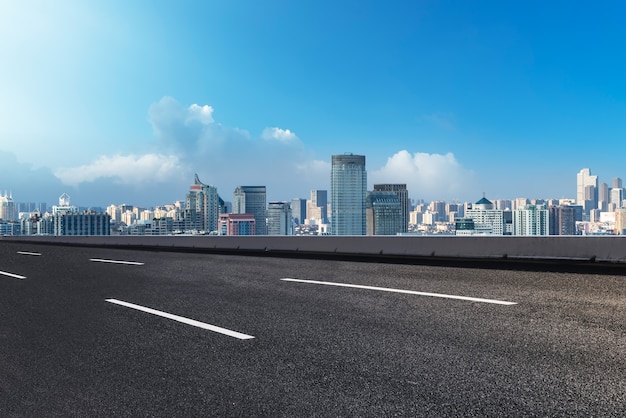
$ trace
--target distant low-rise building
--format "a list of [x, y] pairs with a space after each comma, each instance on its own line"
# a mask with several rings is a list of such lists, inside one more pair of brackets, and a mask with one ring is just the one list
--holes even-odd
[[465, 211], [465, 217], [468, 218], [473, 219], [475, 227], [475, 234], [490, 235], [504, 235], [505, 231], [504, 216], [502, 210], [493, 209], [493, 203], [484, 197], [472, 205], [468, 205]]
[[220, 235], [235, 236], [240, 236], [255, 235], [256, 227], [256, 222], [254, 214], [237, 214], [229, 213], [229, 214], [220, 214]]

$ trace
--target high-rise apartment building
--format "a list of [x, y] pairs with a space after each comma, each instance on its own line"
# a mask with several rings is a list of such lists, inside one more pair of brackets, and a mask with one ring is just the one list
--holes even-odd
[[194, 184], [192, 184], [186, 198], [186, 204], [184, 214], [186, 230], [201, 231], [208, 233], [218, 231], [219, 227], [220, 199], [216, 187], [204, 184], [200, 180], [197, 173], [194, 178]]
[[366, 231], [366, 212], [365, 214], [367, 178], [365, 167], [365, 156], [350, 154], [332, 155], [331, 182], [331, 235], [365, 235]]
[[15, 204], [13, 200], [12, 195], [5, 192], [4, 194], [0, 195], [0, 219], [7, 221], [12, 221], [16, 220]]
[[367, 194], [366, 203], [366, 235], [397, 235], [398, 233], [405, 232], [404, 221], [402, 211], [402, 204], [398, 196], [395, 192], [379, 191], [374, 191]]
[[433, 201], [429, 204], [428, 208], [431, 213], [433, 213], [435, 223], [436, 222], [446, 222], [446, 201]]
[[293, 235], [293, 231], [292, 214], [290, 206], [287, 202], [269, 202], [267, 213], [267, 235]]
[[374, 192], [391, 192], [395, 193], [400, 201], [401, 205], [401, 211], [403, 230], [398, 232], [407, 232], [410, 219], [410, 203], [407, 189], [406, 184], [374, 184]]
[[233, 213], [238, 214], [253, 214], [255, 221], [255, 235], [267, 235], [266, 214], [266, 186], [239, 186], [234, 190], [233, 209]]
[[544, 205], [527, 205], [526, 207], [514, 210], [513, 213], [513, 235], [520, 236], [526, 236], [549, 235], [549, 215], [547, 210]]
[[574, 207], [566, 206], [551, 206], [549, 209], [549, 235], [576, 235], [576, 212]]

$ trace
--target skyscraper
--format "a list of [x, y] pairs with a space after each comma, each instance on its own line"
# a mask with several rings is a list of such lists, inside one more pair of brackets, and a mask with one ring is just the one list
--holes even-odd
[[407, 232], [409, 223], [409, 214], [410, 210], [409, 205], [408, 191], [405, 184], [374, 184], [374, 191], [387, 192], [391, 192], [395, 193], [400, 201], [401, 205], [401, 212], [403, 229], [398, 232]]
[[250, 214], [254, 215], [255, 221], [255, 235], [267, 235], [266, 216], [266, 186], [239, 186], [234, 190], [233, 209], [233, 213], [238, 214]]
[[267, 235], [293, 235], [292, 212], [290, 206], [287, 202], [269, 202], [267, 213]]
[[577, 175], [577, 190], [576, 203], [580, 205], [584, 203], [585, 197], [584, 199], [585, 193], [585, 187], [590, 185], [597, 186], [597, 176], [591, 176], [590, 169], [588, 168], [583, 168]]
[[366, 235], [366, 198], [367, 176], [365, 168], [365, 156], [348, 153], [346, 154], [332, 156], [331, 181], [331, 235]]
[[220, 208], [219, 203], [220, 199], [216, 187], [204, 184], [199, 179], [197, 173], [194, 178], [194, 184], [190, 186], [190, 190], [187, 195], [185, 213], [185, 229], [200, 231], [204, 231], [208, 233], [219, 230], [219, 220]]

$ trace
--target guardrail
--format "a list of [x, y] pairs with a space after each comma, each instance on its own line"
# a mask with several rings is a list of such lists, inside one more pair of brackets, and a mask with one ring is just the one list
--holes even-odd
[[6, 241], [69, 245], [139, 248], [163, 250], [258, 254], [275, 255], [345, 257], [375, 257], [379, 259], [443, 259], [576, 262], [626, 264], [626, 237], [618, 236], [545, 236], [529, 237], [507, 236], [315, 236], [128, 236], [5, 236], [0, 239]]

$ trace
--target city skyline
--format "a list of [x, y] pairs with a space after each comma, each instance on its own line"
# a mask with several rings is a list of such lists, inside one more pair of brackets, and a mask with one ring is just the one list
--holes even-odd
[[[602, 184], [598, 175], [590, 175], [592, 169], [584, 168], [572, 175], [575, 191], [569, 196], [558, 197], [554, 196], [538, 197], [513, 195], [505, 196], [489, 196], [490, 200], [514, 202], [523, 200], [527, 201], [538, 200], [542, 201], [553, 200], [569, 201], [573, 204], [580, 204], [584, 206], [585, 199], [580, 203], [581, 179], [590, 177], [594, 184], [607, 185], [608, 202], [612, 203], [626, 201], [626, 189], [621, 188], [622, 182], [621, 177], [613, 177], [609, 179], [602, 179]], [[161, 200], [153, 204], [146, 205], [138, 204], [133, 201], [111, 201], [102, 205], [95, 205], [88, 202], [81, 202], [79, 206], [85, 209], [107, 207], [111, 205], [122, 206], [129, 205], [148, 209], [152, 209], [178, 203], [185, 205], [189, 202], [189, 184], [184, 193], [180, 192], [182, 198], [171, 201]], [[214, 189], [220, 199], [231, 206], [237, 214], [236, 202], [238, 193], [244, 188], [260, 188], [266, 190], [266, 186], [238, 186], [231, 192], [224, 192], [216, 185], [209, 185], [201, 183], [196, 172], [193, 176], [192, 189], [199, 184]], [[479, 197], [462, 200], [452, 199], [454, 200], [437, 199], [429, 200], [410, 198], [410, 190], [404, 190], [403, 204], [410, 206], [410, 204], [447, 203], [453, 204], [474, 203]], [[13, 202], [22, 204], [51, 206], [60, 199], [58, 195], [51, 203], [40, 199], [28, 200], [13, 198], [13, 191], [0, 190], [0, 198], [10, 198]], [[315, 202], [317, 193], [328, 193], [332, 188], [322, 190], [316, 189], [307, 191], [304, 195], [309, 194], [309, 200], [305, 197], [297, 197], [290, 199], [269, 199], [265, 190], [266, 201], [291, 203], [294, 201]], [[385, 190], [384, 186], [399, 186], [406, 187], [406, 184], [375, 184], [371, 187], [366, 188], [366, 192]], [[605, 210], [598, 208], [598, 196], [595, 196], [595, 201], [587, 200], [587, 204], [592, 204], [586, 210], [594, 209]], [[483, 192], [481, 200], [487, 197], [487, 193]], [[67, 192], [63, 191], [61, 197], [68, 196]], [[345, 156], [352, 156], [352, 153], [346, 153]], [[363, 158], [367, 156], [355, 156]]]
[[603, 181], [626, 176], [620, 163], [625, 148], [626, 84], [622, 78], [626, 65], [618, 51], [626, 32], [620, 20], [626, 6], [615, 2], [594, 8], [527, 2], [518, 6], [493, 1], [474, 5], [455, 2], [402, 2], [391, 5], [369, 1], [338, 4], [322, 1], [310, 5], [281, 1], [212, 4], [190, 1], [179, 4], [70, 1], [57, 4], [27, 0], [0, 4], [0, 131], [0, 190], [12, 191], [17, 200], [54, 202], [63, 191], [93, 207], [129, 201], [147, 207], [183, 199], [193, 172], [227, 196], [240, 184], [264, 184], [270, 201], [285, 201], [306, 196], [309, 190], [330, 190], [330, 156], [350, 152], [368, 157], [368, 191], [377, 183], [406, 183], [411, 199], [458, 201], [474, 201], [484, 192], [492, 198], [573, 198], [577, 192], [570, 175], [587, 166]]

